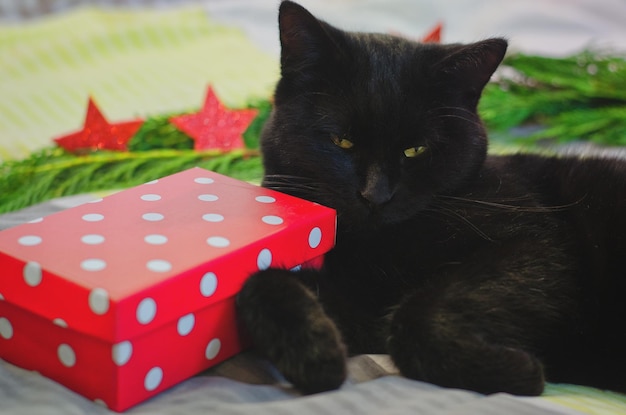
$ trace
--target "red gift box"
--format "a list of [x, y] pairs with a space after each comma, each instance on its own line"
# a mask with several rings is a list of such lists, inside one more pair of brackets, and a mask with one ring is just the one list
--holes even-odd
[[112, 409], [122, 411], [239, 352], [243, 346], [235, 320], [234, 297], [248, 275], [270, 266], [291, 269], [321, 255], [333, 247], [335, 235], [335, 211], [325, 207], [198, 168], [194, 168], [168, 177], [117, 193], [93, 203], [89, 203], [0, 232], [0, 357], [25, 368], [35, 370]]

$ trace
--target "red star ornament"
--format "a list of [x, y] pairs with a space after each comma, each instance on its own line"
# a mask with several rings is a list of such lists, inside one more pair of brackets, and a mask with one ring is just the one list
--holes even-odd
[[441, 41], [442, 23], [437, 23], [437, 25], [433, 28], [425, 35], [422, 37], [421, 42], [424, 43], [441, 43]]
[[198, 113], [172, 117], [169, 121], [195, 141], [194, 150], [201, 150], [215, 149], [227, 151], [244, 147], [243, 134], [259, 112], [254, 109], [243, 109], [235, 110], [226, 108], [220, 101], [211, 87], [209, 87], [203, 108]]
[[143, 123], [143, 120], [137, 120], [115, 123], [109, 123], [105, 118], [90, 96], [83, 130], [53, 139], [59, 146], [70, 152], [79, 153], [95, 150], [127, 151], [127, 145], [129, 141], [135, 134]]

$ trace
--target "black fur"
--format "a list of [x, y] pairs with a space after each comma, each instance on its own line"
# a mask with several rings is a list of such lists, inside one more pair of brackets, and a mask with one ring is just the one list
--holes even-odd
[[[545, 381], [581, 383], [626, 392], [626, 288], [626, 163], [613, 159], [540, 157], [535, 155], [487, 156], [487, 136], [475, 109], [482, 89], [505, 54], [506, 40], [492, 39], [466, 45], [421, 44], [386, 35], [343, 32], [319, 20], [295, 3], [283, 2], [280, 11], [282, 77], [275, 92], [275, 109], [262, 138], [265, 172], [264, 185], [335, 208], [338, 213], [337, 246], [327, 255], [323, 271], [302, 271], [299, 275], [272, 269], [251, 276], [238, 298], [238, 313], [258, 351], [269, 358], [295, 386], [308, 393], [337, 388], [345, 378], [345, 353], [389, 353], [403, 375], [445, 386], [465, 388], [485, 393], [501, 391], [524, 395], [541, 394]], [[420, 156], [409, 158], [403, 151], [420, 147]], [[350, 140], [352, 148], [340, 148], [338, 139]]]

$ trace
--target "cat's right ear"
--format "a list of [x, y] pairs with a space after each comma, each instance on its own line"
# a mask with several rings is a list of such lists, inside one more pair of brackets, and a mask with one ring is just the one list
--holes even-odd
[[281, 66], [283, 75], [295, 72], [299, 72], [306, 68], [320, 63], [327, 62], [339, 51], [336, 41], [338, 31], [324, 22], [319, 20], [303, 7], [291, 1], [283, 1], [280, 6], [279, 13], [279, 23], [281, 50]]
[[492, 38], [470, 44], [462, 45], [449, 45], [451, 52], [443, 59], [436, 64], [434, 68], [434, 72], [443, 75], [449, 80], [459, 80], [469, 89], [473, 89], [476, 93], [480, 93], [504, 57], [507, 49], [507, 40], [500, 38]]

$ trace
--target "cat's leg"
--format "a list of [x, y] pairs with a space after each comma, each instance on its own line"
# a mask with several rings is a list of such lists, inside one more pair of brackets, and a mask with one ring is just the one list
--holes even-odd
[[339, 332], [333, 322], [324, 312], [311, 290], [301, 283], [299, 279], [314, 279], [315, 271], [303, 271], [296, 273], [284, 270], [270, 269], [253, 274], [246, 282], [237, 297], [237, 312], [244, 329], [249, 335], [256, 350], [274, 364], [284, 377], [303, 393], [314, 393], [338, 388], [346, 379], [346, 351]]
[[388, 345], [388, 350], [399, 369], [405, 376], [446, 386], [475, 390], [483, 393], [506, 392], [519, 395], [537, 395], [542, 393], [545, 384], [543, 360], [548, 378], [553, 363], [579, 333], [581, 312], [579, 304], [582, 293], [576, 282], [577, 258], [564, 249], [565, 243], [548, 238], [536, 238], [529, 242], [526, 238], [513, 239], [499, 245], [490, 245], [464, 260], [462, 265], [454, 264], [441, 268], [401, 302], [391, 317]]
[[395, 311], [392, 318], [388, 344], [389, 352], [397, 367], [404, 376], [448, 387], [467, 389], [487, 394], [499, 392], [506, 392], [519, 395], [539, 395], [544, 389], [544, 378], [542, 364], [537, 358], [517, 345], [508, 344], [504, 332], [502, 342], [497, 341], [499, 324], [489, 320], [489, 316], [481, 317], [477, 310], [471, 310], [474, 302], [468, 301], [464, 306], [461, 297], [448, 302], [444, 295], [433, 297], [433, 291], [416, 293], [407, 298]]
[[[538, 395], [543, 390], [544, 376], [542, 363], [532, 352], [535, 341], [562, 337], [561, 320], [574, 313], [568, 303], [575, 296], [562, 285], [557, 275], [570, 272], [555, 265], [559, 260], [547, 265], [530, 261], [539, 254], [532, 251], [526, 256], [514, 249], [515, 255], [493, 255], [488, 271], [484, 269], [485, 260], [475, 267], [468, 265], [443, 275], [405, 298], [392, 315], [387, 349], [403, 375], [445, 386], [463, 388], [489, 393], [502, 391], [522, 395]], [[346, 377], [345, 349], [336, 326], [327, 316], [314, 295], [317, 272], [304, 271], [297, 274], [280, 270], [268, 270], [254, 275], [248, 280], [238, 298], [239, 315], [256, 348], [271, 361], [299, 389], [308, 393], [337, 388]], [[543, 246], [536, 249], [544, 254], [550, 250]], [[552, 252], [551, 257], [556, 258], [558, 253]]]

